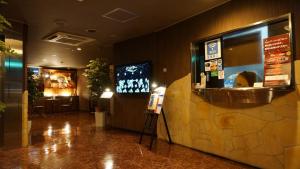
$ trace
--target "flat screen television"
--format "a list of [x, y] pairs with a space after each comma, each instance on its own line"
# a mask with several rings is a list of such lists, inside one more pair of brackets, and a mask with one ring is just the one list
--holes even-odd
[[148, 93], [150, 92], [150, 88], [151, 68], [151, 63], [149, 62], [143, 62], [141, 63], [134, 64], [120, 65], [116, 66], [115, 71], [116, 89], [116, 93], [123, 94], [139, 94]]

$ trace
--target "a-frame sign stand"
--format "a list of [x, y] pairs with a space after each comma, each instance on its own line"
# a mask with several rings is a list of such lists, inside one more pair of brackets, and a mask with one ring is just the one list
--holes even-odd
[[[164, 97], [164, 93], [165, 91], [162, 92], [157, 94], [159, 98], [158, 98], [157, 102], [154, 104], [157, 104], [156, 108], [152, 110], [150, 109], [148, 104], [148, 108], [145, 113], [146, 115], [146, 120], [142, 131], [140, 137], [139, 144], [143, 143], [142, 142], [143, 136], [145, 134], [145, 130], [149, 129], [151, 132], [150, 151], [152, 148], [152, 147], [156, 130], [157, 128], [157, 123], [160, 112], [163, 116], [163, 119], [165, 127], [167, 132], [169, 144], [172, 144], [172, 141], [167, 123], [164, 110], [163, 111], [162, 105]], [[153, 93], [150, 97], [149, 104], [152, 104], [153, 102], [152, 97]], [[160, 108], [158, 109], [157, 110], [157, 105]], [[162, 100], [158, 101], [160, 99]]]

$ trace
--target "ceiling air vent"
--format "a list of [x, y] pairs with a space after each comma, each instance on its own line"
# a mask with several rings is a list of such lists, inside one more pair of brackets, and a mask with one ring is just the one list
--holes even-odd
[[57, 33], [52, 34], [48, 36], [43, 39], [44, 40], [48, 42], [57, 43], [73, 46], [77, 46], [94, 41], [95, 39], [87, 37], [76, 35], [74, 35], [66, 33], [61, 32], [57, 32]]
[[107, 13], [102, 15], [102, 17], [115, 21], [122, 23], [124, 23], [134, 19], [138, 17], [135, 13], [129, 11], [121, 8], [117, 8]]

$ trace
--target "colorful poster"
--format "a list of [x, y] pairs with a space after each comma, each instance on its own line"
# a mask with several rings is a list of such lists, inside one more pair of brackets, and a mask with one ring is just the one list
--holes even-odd
[[211, 60], [210, 63], [210, 70], [212, 71], [216, 71], [218, 67], [218, 64], [217, 60]]
[[221, 39], [217, 39], [213, 40], [205, 42], [205, 60], [215, 59], [217, 58], [221, 58]]
[[222, 71], [218, 71], [218, 79], [224, 79], [224, 70], [220, 70]]
[[265, 57], [264, 66], [264, 86], [268, 87], [277, 86], [285, 86], [290, 85], [291, 77], [291, 64], [292, 58], [289, 34], [283, 34], [281, 35], [275, 36], [264, 39], [264, 53]]
[[157, 108], [158, 98], [159, 100], [158, 94], [154, 93], [150, 95], [150, 97], [148, 105], [148, 109], [151, 110], [155, 110]]
[[222, 59], [218, 59], [217, 62], [218, 66], [217, 67], [218, 71], [222, 71], [223, 69], [222, 63]]
[[210, 60], [209, 62], [205, 62], [205, 71], [211, 71], [210, 67], [211, 65]]
[[218, 77], [218, 71], [212, 71], [211, 73], [211, 77]]

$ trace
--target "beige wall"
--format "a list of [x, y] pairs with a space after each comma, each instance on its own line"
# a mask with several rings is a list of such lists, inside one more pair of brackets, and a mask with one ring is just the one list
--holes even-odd
[[78, 69], [77, 72], [77, 94], [79, 97], [79, 110], [82, 111], [89, 111], [89, 100], [90, 92], [87, 86], [86, 76], [85, 78], [82, 74], [84, 73], [84, 69]]
[[[298, 87], [298, 96], [296, 91], [290, 93], [273, 100], [271, 104], [253, 108], [241, 109], [230, 109], [215, 106], [206, 102], [200, 97], [192, 93], [190, 86], [191, 78], [189, 74], [184, 77], [172, 83], [168, 88], [164, 106], [172, 139], [176, 143], [229, 158], [238, 161], [250, 164], [258, 167], [274, 169], [278, 168], [291, 168], [300, 169], [300, 163], [299, 159], [300, 151], [300, 109], [299, 84]], [[167, 139], [166, 131], [161, 117], [158, 126], [158, 138]], [[297, 70], [300, 72], [300, 66], [298, 62]]]

